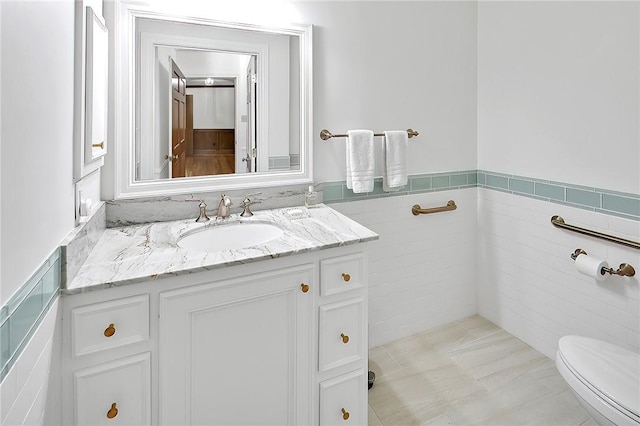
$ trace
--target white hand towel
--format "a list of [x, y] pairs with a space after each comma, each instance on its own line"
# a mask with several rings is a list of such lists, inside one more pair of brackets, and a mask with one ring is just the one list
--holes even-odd
[[364, 193], [373, 191], [374, 183], [374, 170], [375, 164], [373, 138], [374, 133], [370, 130], [349, 130], [346, 145], [346, 178], [347, 188], [352, 189], [354, 193]]
[[385, 141], [383, 150], [384, 154], [383, 179], [383, 190], [387, 192], [399, 190], [406, 185], [408, 181], [407, 176], [408, 132], [404, 131], [385, 131]]

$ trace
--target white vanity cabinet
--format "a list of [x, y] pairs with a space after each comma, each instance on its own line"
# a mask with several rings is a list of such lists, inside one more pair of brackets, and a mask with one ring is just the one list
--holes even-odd
[[368, 362], [366, 260], [363, 251], [332, 256], [320, 260], [320, 296], [317, 303], [318, 319], [318, 370], [317, 374], [319, 389], [319, 425], [367, 425], [367, 382]]
[[206, 425], [367, 425], [367, 290], [364, 245], [358, 244], [211, 270], [83, 293], [63, 296], [63, 311], [65, 424]]
[[92, 292], [85, 295], [71, 296], [63, 298], [63, 402], [67, 408], [63, 411], [64, 425], [151, 425], [151, 363], [149, 303], [149, 294], [137, 294], [99, 302], [100, 292]]
[[228, 425], [237, 424], [260, 425], [302, 425], [311, 423], [310, 396], [312, 373], [312, 319], [314, 275], [314, 264], [249, 275], [236, 279], [167, 291], [160, 294], [160, 424], [175, 425]]

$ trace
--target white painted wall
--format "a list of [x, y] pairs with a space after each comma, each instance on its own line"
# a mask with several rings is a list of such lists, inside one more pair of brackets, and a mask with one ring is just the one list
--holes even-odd
[[[211, 52], [180, 50], [176, 59], [184, 74], [188, 77], [236, 77], [236, 88], [223, 87], [219, 88], [209, 87], [187, 88], [187, 94], [194, 94], [194, 129], [217, 129], [224, 128], [233, 130], [236, 126], [236, 114], [246, 115], [246, 81], [247, 66], [251, 56]], [[241, 134], [243, 146], [246, 129], [244, 124], [241, 129], [237, 129], [236, 141]], [[236, 106], [236, 89], [245, 96], [237, 96], [240, 101]]]
[[0, 2], [2, 9], [1, 42], [2, 60], [2, 163], [0, 168], [2, 177], [2, 251], [1, 301], [3, 305], [58, 246], [61, 241], [74, 227], [74, 197], [72, 176], [74, 61], [74, 2], [70, 0], [51, 2]]
[[[2, 205], [2, 173], [0, 173], [0, 304], [3, 300], [2, 279], [1, 281], [2, 273], [2, 243], [1, 245], [2, 238]], [[2, 136], [2, 122], [3, 118], [0, 112], [0, 164], [2, 164]], [[2, 84], [3, 64], [2, 55], [0, 55], [0, 100], [2, 97]], [[1, 29], [2, 15], [2, 8], [0, 4], [0, 35], [2, 35]], [[0, 45], [0, 53], [1, 51], [1, 43]]]
[[[361, 128], [377, 131], [413, 128], [422, 134], [410, 141], [408, 170], [411, 174], [442, 171], [476, 169], [476, 3], [470, 2], [308, 2], [294, 3], [298, 21], [314, 23], [314, 138], [313, 142], [314, 166], [314, 180], [319, 182], [345, 180], [345, 152], [344, 139], [320, 140], [319, 133], [324, 127], [335, 134]], [[381, 138], [376, 139], [376, 158], [381, 158]], [[382, 169], [378, 164], [376, 174], [381, 177]]]
[[640, 2], [588, 2], [480, 2], [478, 8], [478, 168], [483, 169], [640, 194], [640, 27]]
[[193, 129], [235, 129], [235, 88], [231, 87], [198, 87], [196, 88], [187, 88], [186, 93], [193, 95]]
[[[1, 155], [0, 174], [2, 201], [0, 216], [1, 246], [0, 306], [5, 304], [57, 247], [74, 226], [73, 154], [74, 86], [74, 2], [70, 0], [33, 2], [0, 2], [0, 34], [2, 58], [1, 81]], [[2, 425], [17, 424], [40, 424], [46, 411], [48, 424], [60, 424], [58, 377], [59, 354], [58, 335], [54, 331], [59, 323], [56, 303], [2, 384], [0, 417]]]
[[[476, 169], [476, 3], [470, 2], [300, 2], [292, 5], [298, 15], [296, 21], [314, 23], [314, 180], [318, 182], [345, 180], [345, 139], [320, 140], [319, 134], [323, 127], [337, 134], [351, 129], [368, 128], [377, 131], [412, 128], [421, 132], [420, 136], [409, 141], [409, 174]], [[369, 344], [373, 347], [476, 313], [475, 217], [476, 213], [475, 189], [335, 204], [333, 207], [378, 233], [381, 237], [373, 246], [370, 262]], [[460, 206], [455, 213], [415, 217], [410, 212], [411, 206], [417, 203], [427, 206], [443, 205], [452, 198]], [[376, 138], [376, 158], [381, 158], [382, 138]], [[375, 175], [380, 176], [383, 171], [378, 163]]]
[[[638, 194], [640, 187], [640, 2], [479, 2], [478, 13], [478, 168]], [[567, 334], [582, 334], [638, 350], [640, 331], [638, 279], [614, 277], [601, 284], [577, 273], [569, 256], [578, 247], [599, 258], [608, 259], [615, 268], [622, 262], [640, 265], [640, 255], [634, 250], [556, 229], [549, 222], [551, 215], [560, 214], [569, 223], [637, 240], [640, 234], [638, 222], [487, 190], [479, 190], [478, 218], [479, 234], [478, 265], [479, 313], [552, 358], [560, 336]]]

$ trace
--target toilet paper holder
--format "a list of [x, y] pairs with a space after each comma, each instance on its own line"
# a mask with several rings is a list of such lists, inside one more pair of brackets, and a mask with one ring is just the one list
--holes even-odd
[[[608, 273], [611, 275], [627, 276], [632, 277], [635, 275], [635, 269], [630, 265], [626, 263], [621, 263], [618, 269], [614, 270], [613, 268], [609, 268], [603, 267], [601, 273], [603, 274]], [[578, 256], [582, 254], [587, 255], [586, 251], [578, 247], [571, 256], [572, 260], [576, 260]]]

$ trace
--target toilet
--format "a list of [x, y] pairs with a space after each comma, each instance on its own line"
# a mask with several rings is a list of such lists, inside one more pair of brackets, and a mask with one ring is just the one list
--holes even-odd
[[560, 373], [580, 402], [599, 425], [640, 425], [640, 355], [631, 351], [606, 342], [591, 338], [579, 336], [570, 335], [562, 337], [559, 341], [559, 347], [556, 358], [556, 366]]

